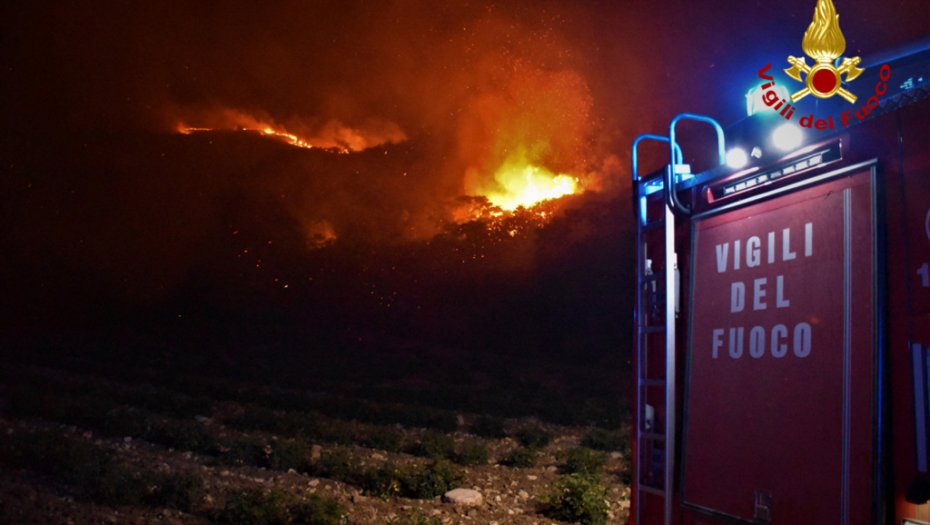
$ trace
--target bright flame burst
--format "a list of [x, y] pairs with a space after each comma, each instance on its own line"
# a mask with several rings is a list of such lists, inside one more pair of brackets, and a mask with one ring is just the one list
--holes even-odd
[[516, 159], [508, 159], [495, 174], [495, 179], [501, 189], [488, 191], [485, 195], [492, 204], [508, 211], [512, 211], [521, 206], [529, 208], [543, 201], [557, 198], [577, 192], [579, 188], [578, 179], [565, 174], [556, 174], [545, 168], [533, 165], [521, 157]]

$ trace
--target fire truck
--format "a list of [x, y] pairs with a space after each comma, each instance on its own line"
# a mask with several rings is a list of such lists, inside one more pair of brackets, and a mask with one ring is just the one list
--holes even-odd
[[[725, 130], [710, 117], [684, 113], [673, 118], [667, 135], [640, 135], [632, 145], [632, 164], [638, 259], [635, 316], [635, 387], [631, 521], [635, 525], [800, 524], [930, 524], [930, 206], [930, 42], [928, 38], [863, 59], [864, 72], [847, 87], [859, 95], [856, 105], [837, 97], [801, 103], [790, 121], [776, 110], [758, 111]], [[715, 168], [693, 174], [686, 163], [679, 123], [698, 120], [687, 128], [693, 133], [716, 131]], [[637, 150], [647, 145], [669, 153], [667, 166], [641, 176]], [[758, 109], [758, 96], [749, 94], [749, 110]]]

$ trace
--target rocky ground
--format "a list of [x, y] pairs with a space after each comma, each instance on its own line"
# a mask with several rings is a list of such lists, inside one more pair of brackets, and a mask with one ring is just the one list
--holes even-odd
[[[197, 500], [188, 505], [161, 506], [141, 500], [131, 505], [105, 505], [62, 476], [61, 470], [37, 460], [30, 463], [8, 450], [6, 457], [21, 458], [0, 463], [0, 522], [11, 524], [173, 524], [231, 522], [229, 495], [253, 488], [268, 494], [284, 492], [288, 498], [301, 499], [313, 494], [336, 501], [346, 512], [341, 522], [360, 525], [392, 523], [416, 525], [481, 524], [541, 525], [555, 522], [545, 496], [554, 493], [553, 483], [567, 475], [564, 451], [577, 448], [592, 429], [555, 426], [529, 419], [503, 421], [507, 437], [479, 438], [469, 433], [475, 414], [458, 414], [458, 429], [445, 433], [459, 450], [467, 444], [481, 446], [488, 456], [477, 464], [454, 465], [464, 478], [452, 488], [469, 488], [481, 494], [481, 504], [465, 505], [446, 502], [441, 495], [417, 500], [396, 496], [378, 497], [362, 485], [337, 480], [345, 475], [320, 476], [319, 459], [349, 454], [357, 471], [391, 464], [400, 469], [421, 469], [435, 460], [410, 453], [410, 446], [389, 447], [402, 451], [390, 451], [352, 443], [337, 444], [308, 438], [304, 468], [278, 468], [225, 459], [223, 453], [203, 454], [156, 444], [134, 435], [114, 435], [112, 423], [95, 428], [89, 422], [82, 426], [68, 424], [76, 419], [58, 405], [52, 416], [36, 417], [42, 410], [17, 409], [16, 392], [5, 391], [0, 401], [6, 415], [0, 419], [0, 433], [8, 442], [27, 443], [35, 432], [58, 432], [72, 442], [102, 449], [135, 480], [159, 479], [170, 474], [191, 474], [202, 479], [202, 488], [196, 492]], [[241, 431], [242, 425], [230, 424], [244, 408], [238, 403], [218, 400], [209, 415], [170, 419], [201, 430], [225, 443], [266, 443], [267, 455], [278, 440], [300, 441], [303, 436], [280, 436], [259, 430]], [[606, 464], [597, 467], [606, 491], [607, 524], [627, 523], [630, 491], [624, 482], [627, 462], [619, 450], [600, 453]], [[520, 428], [545, 433], [545, 446], [529, 449], [536, 460], [533, 466], [511, 467], [500, 464], [513, 451], [521, 446]], [[403, 443], [420, 443], [437, 432], [395, 424], [390, 426]], [[372, 429], [356, 421], [342, 421], [357, 428]], [[131, 415], [136, 407], [123, 407]], [[255, 523], [277, 523], [272, 519], [261, 521]]]

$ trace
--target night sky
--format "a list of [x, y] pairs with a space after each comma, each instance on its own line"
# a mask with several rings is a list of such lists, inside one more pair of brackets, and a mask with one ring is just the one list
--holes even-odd
[[[726, 126], [744, 116], [746, 91], [756, 83], [756, 71], [770, 62], [779, 74], [789, 54], [801, 56], [801, 39], [814, 14], [814, 0], [778, 2], [532, 1], [501, 2], [373, 1], [306, 2], [178, 1], [120, 2], [98, 0], [71, 2], [9, 2], [0, 9], [0, 115], [0, 239], [0, 328], [7, 343], [77, 337], [108, 339], [181, 336], [199, 348], [261, 345], [269, 340], [373, 348], [408, 345], [591, 359], [629, 352], [633, 239], [629, 222], [629, 145], [640, 132], [667, 133], [667, 122], [683, 110], [713, 116]], [[878, 2], [835, 0], [849, 56], [862, 56], [930, 33], [930, 8], [925, 0]], [[517, 153], [555, 173], [571, 173], [587, 191], [546, 204], [546, 217], [523, 211], [494, 218], [482, 196], [495, 189], [494, 170]], [[232, 131], [252, 124], [273, 125], [320, 147], [307, 150], [252, 132]], [[707, 168], [707, 154], [685, 148], [688, 161]], [[224, 128], [228, 131], [177, 133], [184, 127]]]

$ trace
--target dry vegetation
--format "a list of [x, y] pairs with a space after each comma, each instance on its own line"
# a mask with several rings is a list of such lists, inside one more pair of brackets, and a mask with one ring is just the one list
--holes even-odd
[[[107, 380], [103, 378], [31, 367], [11, 371], [0, 396], [3, 415], [0, 424], [0, 520], [4, 523], [80, 523], [383, 524], [435, 525], [456, 523], [541, 524], [561, 520], [592, 524], [625, 522], [628, 507], [627, 436], [621, 431], [552, 425], [533, 419], [513, 419], [440, 410], [423, 406], [350, 401], [324, 395], [249, 394], [215, 385], [183, 389]], [[477, 507], [462, 507], [442, 502], [441, 494], [458, 486], [480, 491], [485, 503]]]

